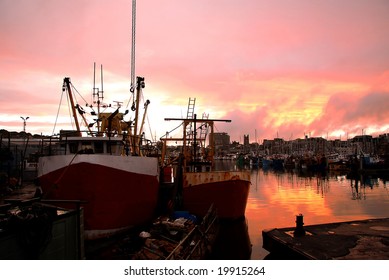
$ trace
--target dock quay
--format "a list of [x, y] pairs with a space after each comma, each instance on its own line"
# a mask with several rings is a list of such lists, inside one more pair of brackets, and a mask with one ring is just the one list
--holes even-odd
[[263, 248], [271, 253], [265, 259], [272, 259], [287, 260], [291, 259], [310, 260], [389, 260], [389, 218], [371, 219], [322, 224], [302, 226], [302, 214], [296, 217], [296, 227], [267, 229], [262, 231], [263, 241]]
[[82, 207], [75, 210], [59, 208], [50, 204], [51, 200], [46, 200], [36, 197], [36, 187], [32, 184], [15, 189], [11, 194], [0, 197], [0, 259], [76, 259], [111, 260], [131, 259], [150, 260], [198, 260], [212, 258], [213, 248], [219, 234], [219, 221], [216, 208], [212, 205], [205, 217], [196, 217], [185, 211], [176, 211], [168, 216], [158, 216], [152, 224], [134, 228], [120, 234], [107, 238], [96, 240], [84, 240], [83, 228]]
[[56, 259], [83, 259], [83, 244], [80, 223], [81, 212], [77, 210], [71, 210], [57, 207], [46, 203], [36, 198], [29, 199], [13, 198], [5, 198], [0, 206], [0, 260], [32, 260], [39, 259], [43, 260]]

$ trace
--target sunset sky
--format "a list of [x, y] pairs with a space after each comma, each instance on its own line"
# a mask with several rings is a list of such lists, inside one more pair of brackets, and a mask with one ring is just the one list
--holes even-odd
[[[146, 130], [147, 136], [159, 139], [164, 133], [176, 127], [179, 123], [163, 121], [165, 117], [174, 118], [186, 117], [189, 97], [196, 98], [195, 111], [200, 118], [204, 112], [212, 119], [231, 119], [232, 123], [216, 123], [216, 132], [228, 132], [233, 140], [243, 142], [243, 135], [249, 134], [251, 142], [280, 137], [286, 140], [301, 138], [307, 135], [332, 139], [351, 137], [356, 135], [389, 133], [389, 1], [384, 0], [191, 0], [138, 0], [136, 34], [136, 75], [145, 77], [144, 98], [150, 100]], [[0, 109], [0, 129], [23, 131], [22, 117], [28, 117], [26, 132], [52, 134], [61, 98], [63, 77], [69, 77], [80, 94], [89, 102], [92, 98], [93, 76], [93, 62], [104, 67], [104, 102], [114, 105], [114, 101], [122, 101], [125, 107], [130, 97], [131, 19], [131, 0], [55, 0], [0, 0]], [[62, 128], [69, 128], [69, 111], [61, 109], [54, 134]], [[63, 96], [61, 108], [67, 103]], [[80, 105], [85, 106], [85, 102], [80, 99]]]

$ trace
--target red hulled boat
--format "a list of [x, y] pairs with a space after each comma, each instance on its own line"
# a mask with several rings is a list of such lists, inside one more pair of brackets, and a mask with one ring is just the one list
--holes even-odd
[[222, 219], [229, 219], [233, 220], [241, 218], [245, 216], [246, 207], [250, 186], [250, 173], [247, 171], [207, 171], [203, 172], [183, 172], [183, 208], [196, 215], [203, 217], [206, 213], [206, 208], [213, 204], [217, 211], [218, 217]]
[[[82, 201], [85, 234], [86, 239], [94, 239], [109, 236], [131, 227], [149, 223], [154, 217], [157, 205], [159, 185], [159, 169], [158, 158], [146, 153], [144, 142], [142, 128], [137, 129], [139, 116], [135, 116], [135, 126], [132, 121], [123, 122], [124, 114], [119, 112], [119, 108], [112, 113], [97, 113], [98, 118], [96, 122], [98, 126], [97, 132], [81, 132], [78, 124], [76, 131], [61, 131], [60, 136], [55, 141], [51, 138], [47, 153], [51, 154], [39, 157], [38, 170], [38, 177], [42, 190], [44, 199], [64, 201]], [[68, 92], [73, 110], [73, 116], [77, 116], [76, 107], [80, 113], [80, 106], [73, 103], [71, 82], [69, 78], [64, 78], [64, 89]], [[144, 78], [137, 77], [137, 101], [140, 92], [144, 85]], [[76, 124], [79, 119], [75, 118]], [[145, 107], [150, 103], [146, 102]]]
[[[94, 118], [94, 123], [88, 123], [85, 117], [87, 113], [79, 104], [75, 104], [70, 78], [64, 78], [63, 91], [67, 92], [74, 121], [77, 127], [76, 131], [61, 131], [54, 148], [52, 138], [47, 153], [48, 155], [40, 157], [38, 167], [38, 177], [43, 193], [43, 198], [60, 201], [82, 201], [85, 239], [94, 239], [110, 236], [132, 227], [141, 225], [151, 222], [155, 217], [157, 208], [159, 187], [159, 165], [157, 155], [150, 142], [144, 138], [143, 127], [149, 101], [144, 102], [143, 119], [140, 118], [140, 103], [141, 92], [145, 85], [144, 77], [135, 77], [135, 25], [136, 1], [132, 0], [132, 7], [131, 81], [132, 104], [131, 109], [134, 113], [134, 117], [126, 122], [124, 118], [130, 110], [120, 113], [121, 103], [117, 101], [117, 110], [108, 112], [113, 107], [103, 103], [103, 78], [101, 69], [101, 89], [93, 85], [93, 103], [98, 108], [96, 113], [91, 105], [86, 105], [92, 109], [91, 114]], [[88, 131], [81, 132], [78, 117], [80, 115]], [[96, 131], [92, 131], [92, 127], [97, 127]]]
[[[164, 142], [165, 149], [162, 152], [162, 168], [174, 170], [174, 179], [177, 185], [178, 203], [180, 208], [198, 216], [204, 216], [212, 203], [216, 209], [219, 218], [232, 220], [244, 217], [251, 183], [250, 178], [250, 172], [246, 170], [214, 170], [214, 155], [215, 151], [214, 130], [214, 123], [219, 121], [230, 122], [230, 120], [220, 120], [210, 119], [204, 114], [202, 119], [197, 119], [194, 109], [195, 99], [189, 99], [188, 114], [186, 119], [165, 118], [169, 121], [173, 120], [182, 121], [183, 131], [183, 136], [178, 138], [171, 138], [165, 137], [160, 139]], [[171, 159], [166, 155], [166, 149], [168, 141], [182, 142], [182, 151], [179, 157]]]

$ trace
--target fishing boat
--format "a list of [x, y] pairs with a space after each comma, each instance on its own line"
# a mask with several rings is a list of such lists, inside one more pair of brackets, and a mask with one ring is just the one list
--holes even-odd
[[[161, 160], [162, 164], [161, 171], [165, 170], [164, 174], [173, 173], [173, 180], [176, 186], [174, 193], [174, 205], [195, 215], [203, 217], [207, 212], [212, 203], [216, 209], [219, 219], [235, 220], [244, 217], [250, 186], [250, 172], [247, 170], [215, 170], [214, 159], [215, 150], [214, 131], [214, 122], [232, 122], [228, 120], [209, 119], [204, 113], [202, 119], [198, 119], [194, 111], [195, 98], [190, 98], [189, 101], [187, 118], [180, 119], [172, 118], [165, 118], [166, 121], [182, 121], [182, 137], [175, 138], [169, 137], [160, 138], [163, 143], [162, 156]], [[167, 156], [167, 144], [169, 141], [182, 142], [182, 151], [179, 157], [173, 159]]]
[[[48, 148], [50, 154], [40, 157], [38, 165], [38, 177], [44, 199], [83, 202], [85, 239], [95, 239], [110, 236], [129, 228], [147, 223], [153, 219], [157, 203], [159, 184], [159, 172], [158, 159], [146, 151], [142, 131], [142, 124], [138, 130], [138, 109], [135, 110], [135, 122], [123, 121], [125, 113], [121, 113], [118, 107], [114, 112], [108, 113], [98, 110], [96, 123], [98, 127], [96, 133], [90, 129], [85, 132], [81, 131], [79, 124], [75, 131], [61, 131], [56, 143]], [[74, 103], [70, 78], [65, 78], [63, 88], [67, 91], [73, 112], [73, 116], [77, 116], [76, 108], [81, 107]], [[136, 99], [139, 100], [140, 91], [144, 86], [144, 78], [137, 77]]]
[[[43, 194], [43, 198], [59, 201], [75, 201], [83, 207], [85, 240], [91, 240], [111, 236], [133, 227], [143, 225], [152, 221], [155, 217], [158, 199], [159, 183], [159, 163], [151, 142], [145, 139], [143, 128], [149, 100], [144, 103], [143, 118], [141, 118], [140, 101], [145, 83], [144, 77], [136, 77], [135, 72], [135, 33], [136, 1], [132, 0], [132, 7], [131, 81], [130, 89], [132, 102], [131, 110], [134, 114], [129, 120], [125, 120], [130, 110], [121, 111], [121, 102], [117, 102], [116, 110], [109, 104], [104, 104], [103, 73], [101, 66], [101, 88], [96, 87], [95, 68], [94, 66], [93, 105], [86, 106], [93, 110], [89, 113], [94, 116], [94, 122], [89, 123], [84, 116], [88, 113], [75, 101], [72, 84], [69, 77], [64, 78], [63, 89], [67, 94], [76, 127], [74, 131], [61, 131], [59, 136], [56, 150], [49, 146], [48, 154], [39, 158], [38, 169], [38, 177]], [[88, 131], [81, 131], [77, 115], [80, 115]]]

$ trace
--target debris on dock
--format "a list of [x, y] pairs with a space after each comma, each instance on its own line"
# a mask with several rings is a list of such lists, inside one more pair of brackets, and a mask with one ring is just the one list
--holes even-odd
[[139, 251], [133, 256], [133, 259], [168, 260], [197, 260], [206, 258], [212, 251], [212, 247], [217, 235], [218, 229], [216, 210], [211, 206], [207, 214], [202, 219], [200, 223], [197, 223], [195, 218], [182, 211], [182, 216], [174, 219], [165, 217], [161, 217], [154, 222], [149, 232], [140, 232], [143, 239], [143, 245]]
[[187, 211], [176, 211], [168, 215], [162, 215], [156, 218], [153, 223], [141, 227], [135, 228], [116, 236], [103, 241], [86, 241], [86, 259], [135, 260], [198, 260], [205, 259], [212, 253], [215, 241], [219, 234], [219, 221], [216, 208], [211, 206], [207, 214], [203, 217], [198, 217], [193, 215]]
[[305, 259], [328, 260], [340, 259], [349, 260], [384, 260], [389, 259], [389, 218], [372, 219], [342, 222], [324, 224], [310, 225], [302, 227], [302, 215], [296, 217], [296, 223], [299, 228], [296, 235], [296, 227], [284, 228], [275, 228], [262, 231], [263, 241], [263, 248], [270, 252], [266, 259]]

